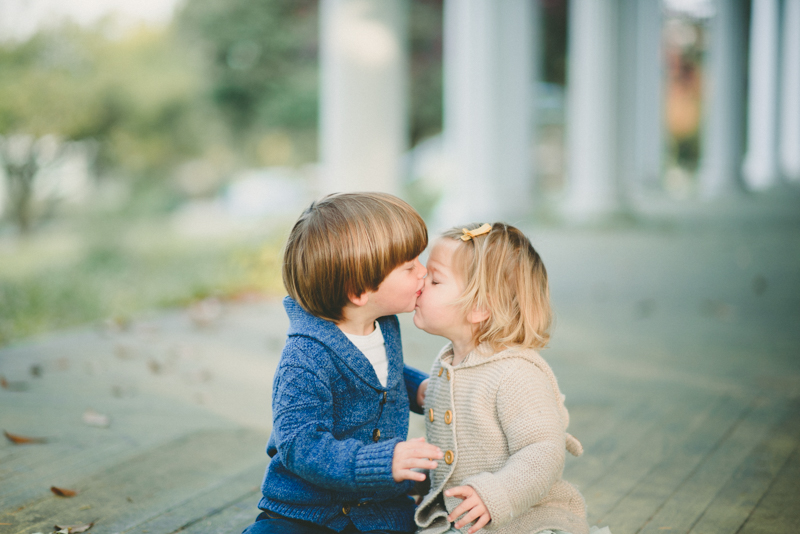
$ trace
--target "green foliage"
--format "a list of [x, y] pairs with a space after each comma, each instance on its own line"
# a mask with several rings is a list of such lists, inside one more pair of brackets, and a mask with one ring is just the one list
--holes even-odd
[[0, 134], [56, 135], [67, 140], [92, 138], [99, 142], [98, 164], [101, 172], [111, 168], [124, 169], [129, 174], [159, 173], [187, 156], [199, 153], [203, 145], [203, 124], [206, 112], [199, 97], [200, 80], [192, 57], [176, 43], [167, 30], [142, 29], [118, 39], [109, 39], [100, 29], [88, 30], [66, 25], [57, 31], [41, 33], [22, 44], [0, 44]]
[[543, 0], [541, 4], [541, 16], [540, 29], [542, 33], [541, 44], [543, 48], [542, 53], [542, 65], [541, 78], [543, 82], [553, 83], [564, 86], [566, 81], [568, 34], [567, 30], [569, 2], [565, 0]]
[[[192, 40], [203, 54], [210, 83], [209, 92], [213, 101], [223, 113], [230, 127], [240, 139], [279, 129], [297, 132], [316, 128], [318, 113], [318, 52], [319, 2], [314, 0], [190, 0], [176, 18], [181, 34]], [[410, 2], [409, 25], [410, 86], [410, 135], [412, 144], [439, 132], [442, 126], [442, 0], [415, 0]]]
[[15, 254], [3, 256], [0, 266], [0, 346], [40, 333], [113, 318], [128, 317], [157, 307], [185, 305], [208, 296], [228, 297], [250, 290], [262, 295], [283, 295], [280, 277], [280, 250], [283, 239], [268, 237], [265, 244], [242, 241], [187, 240], [170, 232], [163, 222], [153, 221], [134, 224], [121, 219], [114, 221], [84, 221], [85, 226], [38, 234], [21, 243]]
[[439, 133], [442, 128], [443, 91], [442, 56], [443, 0], [417, 0], [410, 3], [409, 26], [410, 102], [410, 141], [412, 147], [423, 139]]
[[214, 102], [223, 112], [232, 130], [240, 136], [255, 130], [267, 131], [271, 128], [312, 128], [316, 126], [317, 110], [317, 91], [318, 35], [317, 2], [310, 0], [190, 0], [176, 17], [179, 31], [194, 43], [203, 54], [211, 86], [210, 93]]

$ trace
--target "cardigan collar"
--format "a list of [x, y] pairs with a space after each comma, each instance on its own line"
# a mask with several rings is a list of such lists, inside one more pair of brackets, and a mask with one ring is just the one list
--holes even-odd
[[516, 347], [507, 348], [501, 351], [493, 352], [491, 346], [487, 343], [483, 343], [468, 353], [462, 361], [456, 366], [452, 366], [453, 354], [453, 348], [452, 343], [448, 343], [440, 353], [440, 358], [442, 362], [453, 368], [463, 368], [476, 367], [500, 360], [511, 358], [519, 358], [527, 360], [535, 364], [544, 363], [547, 365], [535, 349], [527, 349]]
[[403, 368], [402, 347], [398, 323], [396, 316], [389, 316], [377, 318], [383, 335], [389, 364], [387, 382], [386, 387], [382, 386], [370, 362], [333, 322], [320, 318], [309, 313], [290, 297], [284, 297], [283, 303], [290, 321], [288, 336], [300, 336], [312, 339], [324, 345], [336, 358], [340, 360], [358, 376], [376, 390], [384, 391], [392, 389], [403, 377]]

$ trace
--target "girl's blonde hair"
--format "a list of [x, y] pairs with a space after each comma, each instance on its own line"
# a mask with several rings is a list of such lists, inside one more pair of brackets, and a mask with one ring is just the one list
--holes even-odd
[[[487, 343], [496, 351], [509, 346], [542, 349], [549, 343], [552, 320], [547, 273], [541, 258], [525, 235], [515, 227], [500, 222], [492, 224], [490, 232], [465, 240], [460, 239], [465, 235], [461, 227], [451, 229], [443, 233], [443, 238], [457, 240], [458, 244], [453, 259], [454, 267], [465, 283], [465, 291], [457, 301], [467, 314], [475, 309], [489, 311], [489, 317], [477, 326], [474, 339], [476, 344]], [[480, 224], [470, 224], [465, 229], [476, 230]]]

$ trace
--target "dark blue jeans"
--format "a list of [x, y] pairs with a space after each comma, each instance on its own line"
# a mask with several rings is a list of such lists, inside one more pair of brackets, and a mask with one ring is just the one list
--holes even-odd
[[[268, 512], [263, 512], [257, 517], [256, 521], [245, 529], [242, 534], [336, 534], [336, 531], [327, 528], [313, 523], [300, 520], [292, 519]], [[338, 534], [409, 534], [395, 531], [373, 531], [363, 532], [356, 529], [352, 523]]]

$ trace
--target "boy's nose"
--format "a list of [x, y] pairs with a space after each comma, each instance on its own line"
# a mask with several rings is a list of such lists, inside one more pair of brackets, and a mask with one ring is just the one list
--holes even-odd
[[427, 274], [427, 270], [425, 266], [423, 265], [419, 259], [416, 259], [417, 262], [420, 275], [420, 278], [424, 278]]

